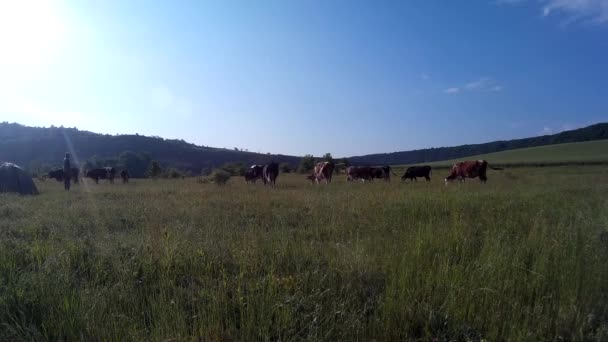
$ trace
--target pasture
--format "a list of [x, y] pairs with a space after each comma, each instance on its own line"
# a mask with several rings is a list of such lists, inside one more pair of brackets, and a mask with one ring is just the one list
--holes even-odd
[[402, 183], [395, 176], [392, 183], [347, 184], [343, 174], [335, 175], [333, 184], [311, 186], [301, 174], [280, 174], [276, 188], [245, 184], [242, 178], [232, 178], [227, 185], [200, 184], [193, 178], [181, 180], [135, 180], [129, 185], [86, 182], [65, 193], [62, 184], [52, 181], [37, 184], [42, 194], [34, 197], [0, 195], [0, 340], [206, 340], [210, 341], [385, 340], [608, 340], [608, 168], [604, 166], [568, 166], [488, 171], [489, 182], [485, 185], [473, 180], [444, 187], [443, 180], [448, 170], [434, 170], [432, 182]]
[[[507, 165], [511, 164], [535, 166], [541, 164], [572, 164], [595, 163], [607, 164], [608, 158], [608, 140], [597, 140], [585, 142], [568, 143], [516, 149], [467, 157], [471, 160], [485, 159], [489, 161], [493, 164], [498, 164]], [[463, 158], [444, 161], [426, 163], [435, 167], [449, 167]]]

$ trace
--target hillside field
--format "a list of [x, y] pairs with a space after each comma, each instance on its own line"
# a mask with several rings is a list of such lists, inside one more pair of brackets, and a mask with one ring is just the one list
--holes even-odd
[[452, 166], [456, 161], [484, 159], [493, 164], [509, 165], [510, 164], [527, 164], [531, 166], [542, 164], [563, 163], [606, 162], [608, 165], [608, 140], [595, 140], [597, 141], [582, 142], [561, 144], [527, 148], [518, 149], [493, 153], [485, 154], [439, 162], [427, 163], [429, 165], [440, 167]]
[[66, 194], [60, 182], [37, 182], [41, 195], [33, 197], [0, 194], [0, 340], [109, 340], [192, 341], [407, 340], [608, 340], [608, 166], [566, 166], [488, 171], [488, 184], [472, 181], [444, 186], [443, 175], [435, 174], [432, 182], [403, 183], [399, 181], [349, 184], [338, 174], [331, 185], [312, 186], [299, 174], [279, 175], [277, 188], [245, 184], [241, 178], [232, 178], [226, 186], [199, 183], [195, 178], [175, 180], [135, 180], [129, 185], [85, 182]]

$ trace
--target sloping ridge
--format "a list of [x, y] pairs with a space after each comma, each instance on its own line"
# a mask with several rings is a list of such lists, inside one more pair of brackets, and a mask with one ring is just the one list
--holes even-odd
[[463, 160], [473, 160], [484, 159], [489, 161], [492, 165], [515, 166], [530, 166], [553, 165], [576, 164], [608, 164], [608, 140], [598, 140], [583, 142], [558, 144], [511, 150], [472, 156], [449, 160], [428, 163], [435, 167], [449, 167], [456, 162]]
[[164, 165], [200, 173], [202, 168], [217, 167], [229, 162], [244, 162], [248, 164], [260, 164], [272, 161], [280, 163], [287, 162], [295, 167], [301, 158], [292, 156], [264, 154], [200, 146], [188, 143], [182, 140], [174, 140], [138, 135], [106, 135], [70, 128], [57, 127], [45, 128], [23, 126], [17, 123], [0, 123], [0, 161], [8, 161], [17, 163], [26, 167], [32, 162], [53, 164], [61, 161], [66, 151], [71, 151], [81, 162], [94, 156], [106, 158], [115, 158], [121, 153], [126, 151], [145, 152]]
[[[218, 167], [229, 162], [242, 162], [249, 165], [266, 163], [270, 161], [281, 163], [289, 163], [293, 168], [299, 164], [301, 158], [296, 156], [264, 154], [193, 145], [182, 140], [175, 140], [137, 135], [106, 135], [70, 128], [57, 127], [45, 128], [24, 126], [19, 124], [5, 122], [0, 124], [0, 161], [14, 162], [27, 168], [33, 163], [53, 165], [61, 161], [65, 151], [71, 151], [81, 162], [94, 157], [115, 158], [124, 151], [146, 152], [151, 158], [160, 162], [165, 166], [170, 166], [199, 173], [202, 168]], [[608, 123], [600, 123], [583, 128], [545, 136], [451, 147], [444, 147], [350, 157], [350, 163], [354, 165], [401, 165], [439, 161], [448, 161], [453, 159], [511, 150], [540, 146], [608, 139]], [[326, 147], [331, 152], [331, 145]]]
[[351, 157], [350, 160], [353, 165], [401, 165], [439, 161], [445, 161], [460, 158], [510, 150], [540, 146], [608, 139], [608, 123], [599, 123], [587, 127], [569, 131], [565, 131], [557, 134], [540, 136], [536, 137], [503, 141], [497, 141], [479, 144], [474, 144], [451, 147], [444, 147], [378, 154]]

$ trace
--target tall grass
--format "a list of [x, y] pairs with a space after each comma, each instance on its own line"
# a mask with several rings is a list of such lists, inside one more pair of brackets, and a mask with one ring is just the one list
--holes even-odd
[[42, 195], [36, 197], [0, 196], [0, 340], [32, 339], [133, 340], [395, 340], [428, 339], [549, 340], [608, 340], [608, 173], [605, 167], [561, 167], [491, 172], [488, 185], [471, 182], [444, 187], [439, 174], [432, 183], [348, 184], [341, 178], [328, 186], [310, 186], [301, 175], [281, 175], [276, 188], [245, 184], [241, 179], [231, 179], [227, 185], [197, 184], [193, 179], [142, 181], [127, 185], [89, 184], [66, 194], [59, 183], [39, 183]]

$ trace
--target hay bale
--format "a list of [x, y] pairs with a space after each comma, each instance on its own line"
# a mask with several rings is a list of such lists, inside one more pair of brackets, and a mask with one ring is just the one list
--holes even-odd
[[39, 193], [33, 181], [31, 176], [18, 166], [11, 163], [3, 163], [0, 167], [0, 193], [10, 192], [15, 193], [19, 193], [25, 195], [31, 195]]

